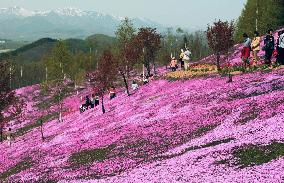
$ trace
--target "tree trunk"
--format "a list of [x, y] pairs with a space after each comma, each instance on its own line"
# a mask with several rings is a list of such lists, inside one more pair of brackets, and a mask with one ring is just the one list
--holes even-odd
[[221, 71], [220, 64], [220, 53], [218, 51], [217, 55], [217, 59], [216, 62], [217, 70], [220, 71]]
[[62, 104], [60, 102], [59, 106], [60, 104], [59, 113], [59, 122], [63, 122], [62, 117]]
[[104, 96], [102, 94], [102, 111], [104, 115], [105, 113], [104, 100]]
[[129, 89], [126, 77], [124, 73], [122, 72], [121, 72], [124, 82], [127, 93], [128, 96], [130, 96]]
[[0, 126], [0, 142], [4, 141], [3, 140], [3, 128], [4, 127]]
[[155, 60], [153, 58], [152, 63], [153, 63], [154, 75], [157, 75], [156, 69]]
[[62, 115], [61, 110], [60, 108], [59, 117], [59, 122], [62, 122]]
[[148, 58], [148, 62], [146, 58], [144, 61], [145, 68], [146, 66], [148, 76], [150, 76], [151, 73], [150, 62]]
[[151, 71], [150, 64], [149, 62], [145, 62], [145, 66], [147, 70], [147, 76], [150, 76], [151, 75]]
[[42, 141], [44, 141], [43, 127], [43, 123], [44, 122], [40, 121], [41, 129], [40, 127]]

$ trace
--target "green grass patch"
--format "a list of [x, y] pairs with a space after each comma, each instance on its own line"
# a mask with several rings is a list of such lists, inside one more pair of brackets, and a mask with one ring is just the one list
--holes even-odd
[[239, 168], [245, 168], [247, 167], [261, 165], [284, 156], [284, 143], [274, 142], [273, 143], [265, 146], [259, 146], [253, 145], [241, 148], [234, 151], [233, 154], [238, 160], [237, 164], [241, 167]]
[[78, 152], [75, 153], [71, 155], [68, 161], [71, 165], [71, 167], [73, 167], [78, 168], [76, 167], [91, 165], [93, 162], [98, 161], [100, 162], [103, 161], [108, 158], [108, 156], [110, 153], [113, 148], [114, 150], [114, 145], [110, 145], [110, 146], [104, 148], [94, 149], [89, 149]]
[[54, 119], [58, 116], [58, 113], [56, 112], [52, 113], [51, 113], [38, 119], [37, 120], [35, 123], [27, 125], [17, 130], [12, 136], [14, 137], [18, 137], [23, 135], [27, 133], [33, 129], [41, 126], [41, 123], [40, 122], [44, 123]]
[[28, 158], [25, 158], [21, 161], [6, 171], [0, 174], [0, 180], [6, 179], [11, 176], [17, 174], [30, 168], [33, 166], [33, 161], [31, 157], [26, 157]]
[[228, 165], [230, 161], [228, 159], [224, 159], [224, 160], [215, 161], [215, 163], [213, 164], [218, 165]]
[[39, 110], [45, 110], [51, 107], [54, 103], [54, 102], [52, 98], [49, 98], [44, 101], [37, 103], [36, 106]]
[[232, 140], [236, 140], [233, 138], [229, 138], [225, 139], [213, 141], [209, 143], [203, 145], [197, 146], [195, 146], [189, 147], [185, 149], [179, 153], [169, 155], [159, 156], [154, 158], [154, 160], [162, 160], [169, 159], [183, 155], [188, 152], [190, 151], [197, 150], [209, 147], [213, 147], [218, 145], [228, 143], [232, 141]]
[[217, 127], [219, 125], [207, 125], [209, 126], [205, 126], [198, 129], [194, 131], [193, 135], [194, 137], [198, 137], [203, 136], [203, 135]]

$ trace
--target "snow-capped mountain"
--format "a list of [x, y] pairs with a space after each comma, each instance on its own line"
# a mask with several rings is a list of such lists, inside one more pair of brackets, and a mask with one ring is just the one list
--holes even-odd
[[[101, 34], [114, 35], [114, 32], [119, 24], [123, 17], [121, 17], [105, 14], [100, 13], [93, 11], [83, 11], [79, 9], [75, 8], [59, 8], [54, 10], [46, 11], [30, 11], [21, 7], [13, 7], [9, 8], [0, 8], [0, 38], [13, 39], [35, 40], [43, 37], [62, 38], [67, 38], [71, 37], [76, 38], [83, 38], [89, 35], [94, 34]], [[153, 21], [141, 18], [131, 18], [133, 21], [135, 27], [149, 26], [157, 28], [162, 31], [165, 27]]]

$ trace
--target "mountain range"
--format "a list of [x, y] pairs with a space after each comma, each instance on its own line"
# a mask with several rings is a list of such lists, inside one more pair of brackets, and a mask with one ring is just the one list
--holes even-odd
[[[62, 38], [60, 39], [73, 38], [84, 38], [93, 34], [105, 34], [111, 36], [113, 36], [116, 29], [124, 17], [119, 17], [107, 14], [99, 13], [95, 11], [85, 11], [74, 8], [59, 8], [54, 10], [44, 11], [31, 11], [21, 7], [12, 7], [8, 8], [0, 8], [0, 39], [25, 40], [36, 40], [43, 37]], [[165, 30], [165, 26], [147, 19], [141, 18], [130, 18], [136, 28], [148, 26], [157, 28], [160, 31]]]

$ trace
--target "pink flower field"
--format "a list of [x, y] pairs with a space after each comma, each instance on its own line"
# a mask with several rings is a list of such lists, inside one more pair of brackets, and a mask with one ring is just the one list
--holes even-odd
[[[48, 115], [36, 108], [38, 86], [24, 88], [17, 91], [27, 102], [26, 119], [24, 123], [10, 122], [14, 132], [19, 134], [12, 143], [10, 148], [5, 140], [0, 146], [0, 181], [5, 182], [134, 182], [270, 182], [279, 182], [284, 181], [284, 104], [284, 69], [278, 69], [271, 71], [262, 71], [234, 76], [233, 83], [226, 83], [227, 78], [212, 76], [172, 82], [165, 79], [157, 79], [142, 87], [128, 98], [123, 91], [118, 93], [118, 97], [111, 101], [107, 100], [106, 105], [107, 113], [103, 115], [99, 106], [82, 114], [77, 109], [80, 104], [79, 96], [73, 95], [65, 99], [65, 108], [68, 109], [64, 117], [64, 122], [59, 123], [56, 119], [45, 122], [43, 127], [46, 140], [42, 142], [39, 126], [32, 128], [22, 133], [17, 133], [23, 128], [34, 123], [40, 114]], [[90, 90], [86, 89], [79, 94], [83, 96], [89, 94]]]
[[[48, 111], [39, 107], [39, 85], [19, 89], [15, 92], [26, 101], [25, 121], [12, 121], [7, 125], [13, 129], [14, 139], [10, 148], [6, 141], [0, 144], [0, 181], [5, 182], [119, 182], [203, 182], [284, 182], [284, 174], [284, 68], [271, 69], [233, 76], [233, 83], [227, 83], [227, 78], [214, 74], [201, 77], [170, 81], [163, 74], [167, 74], [163, 69], [159, 68], [160, 77], [146, 85], [142, 86], [128, 98], [123, 89], [119, 88], [118, 97], [111, 101], [107, 99], [105, 105], [107, 112], [103, 115], [100, 106], [80, 114], [78, 108], [81, 103], [80, 98], [91, 94], [91, 88], [83, 89], [78, 95], [74, 92], [64, 100], [64, 122], [58, 122], [54, 106], [50, 106]], [[235, 50], [224, 64], [236, 65], [240, 64], [240, 45], [236, 45]], [[44, 120], [43, 129], [45, 140], [41, 141], [41, 132], [38, 123], [39, 118]], [[199, 63], [213, 63], [214, 57], [210, 55]], [[260, 57], [265, 54], [261, 50]]]

